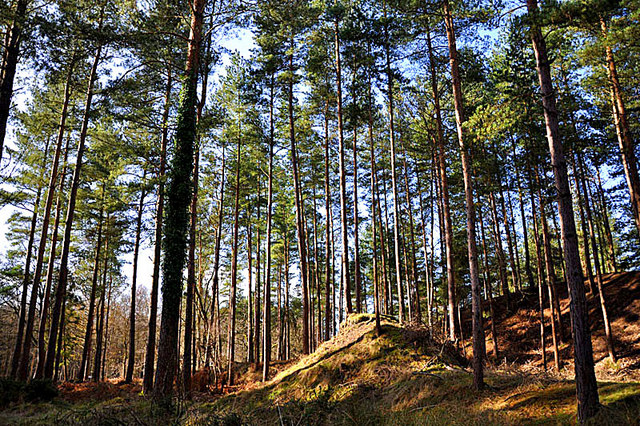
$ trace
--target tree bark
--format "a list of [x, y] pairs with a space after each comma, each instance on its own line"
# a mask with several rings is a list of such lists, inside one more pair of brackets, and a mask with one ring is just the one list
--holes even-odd
[[[137, 281], [138, 262], [141, 238], [142, 218], [144, 207], [144, 201], [146, 194], [145, 188], [141, 192], [136, 221], [134, 248], [131, 294], [131, 302], [129, 320], [129, 346], [128, 361], [125, 379], [125, 383], [130, 383], [133, 379], [133, 375], [135, 363], [135, 337], [136, 329], [135, 325], [136, 317], [136, 303]], [[146, 177], [146, 170], [143, 177], [143, 182]]]
[[447, 278], [447, 292], [449, 311], [449, 337], [451, 341], [455, 340], [455, 293], [456, 287], [453, 254], [453, 233], [446, 164], [446, 153], [442, 115], [438, 85], [435, 57], [432, 45], [430, 28], [427, 28], [427, 45], [429, 57], [431, 80], [431, 86], [434, 103], [436, 126], [436, 156], [438, 169], [442, 207], [444, 218], [444, 231], [445, 251]]
[[[47, 241], [50, 218], [58, 175], [59, 160], [66, 127], [67, 113], [71, 95], [71, 82], [75, 57], [75, 53], [70, 64], [66, 77], [63, 102], [53, 160], [42, 222], [42, 229], [38, 249], [29, 306], [29, 316], [25, 319], [27, 290], [33, 240], [31, 237], [28, 247], [26, 266], [21, 304], [21, 312], [19, 321], [17, 337], [11, 371], [11, 376], [26, 380], [26, 373], [22, 370], [18, 375], [18, 368], [25, 355], [28, 359], [29, 354], [24, 354], [24, 348], [27, 344], [26, 340], [31, 338], [36, 311], [32, 311], [32, 305], [35, 310], [35, 301], [39, 288]], [[36, 207], [34, 209], [34, 220], [37, 216], [37, 210], [40, 199], [40, 194], [38, 194]], [[1, 124], [2, 118], [0, 112], [0, 138], [4, 138], [4, 131]], [[23, 343], [23, 334], [25, 326], [28, 330]], [[2, 154], [2, 143], [0, 139], [0, 158]], [[7, 50], [7, 61], [10, 54], [8, 45]], [[0, 91], [4, 102], [5, 93]], [[47, 309], [50, 301], [46, 300]], [[44, 357], [41, 350], [39, 357]], [[18, 1], [18, 8], [22, 7]], [[4, 73], [11, 73], [8, 69]], [[31, 226], [36, 226], [34, 221]], [[13, 92], [9, 92], [9, 98]], [[55, 253], [49, 255], [55, 257]], [[41, 366], [38, 370], [42, 370]]]
[[337, 114], [339, 149], [340, 215], [341, 227], [342, 261], [342, 265], [341, 269], [342, 273], [341, 279], [342, 287], [346, 304], [346, 311], [349, 315], [353, 310], [351, 296], [351, 289], [349, 259], [348, 234], [347, 209], [346, 181], [345, 158], [345, 145], [344, 138], [342, 102], [341, 63], [339, 24], [337, 17], [334, 24], [335, 44], [336, 84]]
[[470, 160], [469, 148], [465, 140], [463, 131], [464, 113], [458, 57], [454, 26], [448, 0], [444, 0], [443, 4], [449, 49], [457, 133], [461, 154], [465, 192], [465, 199], [467, 222], [468, 252], [471, 284], [472, 302], [473, 363], [474, 379], [474, 388], [478, 390], [484, 388], [483, 361], [484, 330], [482, 324], [482, 314], [476, 240], [476, 224], [473, 188], [473, 181]]
[[168, 139], [168, 121], [170, 109], [170, 103], [172, 84], [172, 79], [171, 66], [168, 66], [162, 122], [160, 161], [158, 176], [159, 182], [157, 190], [158, 194], [157, 199], [154, 238], [154, 256], [151, 291], [150, 298], [150, 309], [148, 325], [148, 336], [145, 355], [145, 361], [143, 379], [143, 393], [149, 393], [153, 388], [154, 368], [156, 347], [158, 295], [160, 276], [160, 267], [163, 229], [165, 186], [164, 182], [166, 171], [166, 155]]
[[7, 34], [5, 49], [2, 60], [2, 66], [0, 69], [0, 162], [2, 158], [4, 143], [13, 92], [13, 88], [17, 65], [20, 53], [20, 45], [23, 39], [23, 32], [27, 15], [27, 8], [29, 4], [29, 0], [17, 0], [15, 12], [13, 16], [13, 20]]
[[595, 229], [591, 206], [591, 199], [588, 188], [588, 184], [585, 178], [585, 170], [586, 168], [582, 154], [578, 152], [578, 163], [580, 178], [582, 185], [582, 191], [584, 195], [585, 207], [588, 225], [588, 229], [594, 256], [594, 261], [596, 273], [596, 281], [600, 305], [603, 318], [603, 326], [604, 326], [607, 349], [611, 361], [616, 363], [616, 355], [614, 345], [614, 339], [612, 334], [610, 322], [607, 309], [605, 297], [602, 286], [602, 273], [600, 261], [598, 255], [598, 245], [596, 244]]
[[[76, 163], [69, 195], [65, 223], [65, 229], [60, 260], [58, 282], [55, 301], [53, 308], [44, 371], [44, 378], [52, 378], [55, 360], [56, 343], [63, 299], [66, 297], [66, 290], [68, 278], [68, 263], [71, 240], [71, 233], [74, 219], [77, 194], [79, 186], [86, 140], [91, 111], [92, 101], [94, 93], [93, 89], [97, 74], [97, 69], [102, 57], [102, 43], [97, 48], [90, 72], [85, 102], [85, 106], [76, 156]], [[26, 364], [28, 361], [28, 345], [26, 338], [22, 361]], [[99, 27], [101, 31], [105, 5], [103, 5], [100, 14]], [[34, 290], [37, 283], [34, 279]]]
[[105, 193], [105, 185], [103, 182], [102, 189], [100, 213], [98, 220], [98, 232], [94, 262], [92, 277], [92, 283], [89, 301], [89, 308], [87, 316], [87, 323], [85, 331], [84, 342], [81, 362], [77, 378], [78, 381], [84, 381], [87, 375], [92, 343], [92, 335], [96, 296], [99, 277], [100, 258], [102, 246], [103, 228], [104, 201]]
[[[309, 354], [309, 306], [308, 277], [306, 241], [306, 233], [304, 224], [302, 198], [302, 190], [299, 173], [298, 157], [295, 134], [295, 128], [293, 104], [293, 53], [289, 55], [289, 71], [291, 74], [288, 84], [288, 102], [289, 132], [291, 148], [291, 153], [294, 183], [294, 188], [296, 215], [296, 224], [301, 276], [303, 306], [302, 307], [302, 329], [303, 351], [304, 355]], [[293, 52], [293, 37], [290, 44]]]
[[325, 313], [325, 331], [324, 340], [330, 340], [332, 326], [331, 319], [334, 315], [330, 312], [331, 308], [330, 300], [332, 277], [333, 272], [331, 266], [331, 230], [332, 224], [330, 219], [331, 215], [330, 173], [329, 168], [329, 117], [328, 113], [329, 103], [327, 99], [324, 109], [324, 184], [325, 206], [326, 217], [325, 238]]
[[36, 197], [33, 208], [26, 254], [23, 276], [22, 295], [21, 294], [20, 311], [16, 343], [13, 354], [10, 376], [15, 378], [21, 353], [25, 323], [26, 309], [26, 304], [30, 274], [31, 262], [39, 208], [42, 189], [39, 185], [36, 193]]
[[[589, 326], [583, 275], [580, 263], [577, 237], [575, 226], [571, 196], [567, 174], [567, 168], [560, 136], [554, 89], [551, 78], [550, 63], [547, 53], [546, 44], [537, 21], [539, 12], [537, 0], [527, 0], [528, 14], [531, 20], [531, 37], [535, 55], [540, 86], [549, 146], [554, 173], [561, 221], [561, 228], [567, 273], [566, 276], [571, 295], [571, 311], [573, 328], [575, 369], [578, 405], [578, 421], [583, 422], [595, 415], [599, 407], [599, 400], [594, 369], [593, 353]], [[640, 229], [640, 219], [638, 225]]]
[[[66, 143], [63, 164], [63, 169], [60, 175], [60, 181], [58, 193], [52, 238], [46, 277], [44, 302], [41, 314], [38, 338], [38, 362], [35, 377], [42, 378], [44, 374], [44, 365], [46, 361], [46, 325], [48, 318], [51, 291], [53, 283], [53, 279], [57, 249], [58, 235], [59, 227], [62, 211], [63, 197], [63, 193], [67, 171], [67, 163], [70, 137], [68, 137]], [[60, 348], [60, 341], [61, 337], [59, 338], [58, 348], [56, 358], [56, 375], [59, 362], [58, 355]], [[61, 314], [64, 315], [64, 303]]]
[[269, 140], [269, 165], [268, 174], [267, 205], [266, 254], [266, 269], [264, 291], [263, 346], [263, 363], [262, 380], [265, 381], [269, 379], [269, 368], [271, 353], [271, 272], [271, 265], [272, 261], [271, 252], [272, 230], [273, 180], [273, 167], [275, 138], [274, 117], [274, 74], [271, 74], [269, 122], [270, 129]]
[[110, 219], [107, 213], [106, 224], [107, 222], [107, 237], [105, 242], [104, 261], [102, 273], [102, 288], [100, 294], [100, 302], [99, 300], [100, 311], [96, 319], [97, 320], [96, 329], [96, 348], [93, 367], [92, 381], [96, 382], [100, 381], [102, 360], [103, 356], [103, 343], [104, 329], [105, 307], [106, 296], [107, 290], [106, 286], [108, 273], [109, 247], [109, 236], [108, 238], [109, 223]]
[[236, 299], [238, 266], [238, 245], [239, 223], [239, 215], [240, 205], [239, 201], [240, 195], [240, 172], [241, 150], [241, 140], [238, 134], [237, 146], [235, 189], [235, 198], [234, 221], [232, 249], [231, 270], [231, 283], [229, 301], [228, 343], [228, 349], [227, 353], [228, 357], [227, 382], [229, 386], [234, 386], [235, 341], [236, 329]]
[[399, 206], [397, 186], [396, 159], [395, 134], [394, 111], [393, 86], [393, 78], [391, 66], [390, 47], [390, 39], [387, 21], [387, 5], [385, 0], [383, 3], [383, 11], [385, 20], [384, 31], [384, 44], [386, 64], [387, 84], [387, 96], [389, 120], [389, 134], [391, 165], [392, 189], [394, 229], [394, 236], [395, 272], [398, 291], [398, 315], [401, 325], [405, 318], [404, 293], [401, 271], [401, 253]]
[[163, 242], [164, 253], [162, 290], [163, 296], [160, 337], [158, 348], [158, 361], [155, 377], [154, 398], [159, 404], [169, 405], [173, 392], [173, 383], [176, 375], [178, 359], [178, 337], [179, 315], [182, 292], [182, 273], [185, 261], [187, 244], [188, 212], [192, 189], [190, 180], [193, 167], [194, 144], [196, 136], [196, 110], [197, 95], [196, 91], [198, 76], [203, 15], [206, 0], [194, 0], [190, 2], [191, 19], [187, 58], [184, 76], [182, 95], [180, 101], [175, 139], [176, 149], [172, 165], [167, 194], [167, 211]]

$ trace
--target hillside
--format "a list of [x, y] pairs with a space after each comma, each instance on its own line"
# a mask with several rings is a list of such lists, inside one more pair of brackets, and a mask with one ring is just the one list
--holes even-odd
[[[640, 381], [640, 272], [627, 272], [603, 275], [603, 287], [613, 334], [618, 361], [613, 365], [608, 359], [598, 295], [588, 294], [587, 298], [596, 370], [599, 379]], [[517, 302], [511, 313], [507, 311], [502, 296], [494, 299], [500, 360], [493, 358], [493, 343], [490, 332], [490, 321], [485, 321], [485, 331], [487, 338], [487, 352], [492, 362], [507, 365], [517, 365], [523, 368], [535, 369], [542, 368], [542, 361], [540, 353], [540, 337], [537, 293], [524, 293], [515, 296]], [[565, 338], [559, 349], [562, 362], [564, 376], [572, 376], [572, 368], [573, 349], [571, 339], [569, 302], [566, 285], [561, 283], [557, 286], [562, 314], [563, 330]], [[549, 319], [551, 311], [547, 308], [545, 312], [546, 322], [548, 369], [554, 368]], [[470, 312], [463, 310], [463, 322], [466, 336], [470, 336], [471, 327]], [[468, 341], [465, 347], [468, 357], [472, 352]]]
[[[192, 402], [181, 401], [175, 414], [160, 411], [141, 395], [139, 384], [110, 383], [62, 385], [60, 396], [49, 403], [26, 403], [10, 406], [0, 413], [0, 424], [132, 424], [308, 425], [514, 424], [575, 424], [575, 384], [569, 378], [571, 371], [567, 363], [562, 373], [542, 372], [536, 361], [537, 329], [530, 295], [524, 295], [514, 316], [501, 318], [497, 323], [505, 358], [497, 365], [490, 361], [486, 374], [487, 389], [478, 393], [471, 389], [472, 376], [465, 359], [453, 345], [432, 340], [426, 330], [402, 326], [389, 317], [383, 317], [383, 335], [376, 336], [373, 315], [351, 315], [335, 338], [321, 345], [316, 352], [293, 363], [276, 365], [277, 375], [265, 385], [257, 381], [258, 373], [247, 365], [238, 366], [243, 373], [236, 388], [223, 395], [201, 392], [195, 394]], [[593, 424], [636, 424], [640, 414], [640, 384], [636, 381], [637, 365], [627, 363], [637, 355], [638, 341], [622, 340], [619, 346], [622, 357], [617, 367], [604, 371], [601, 351], [596, 343], [600, 397], [604, 408]], [[620, 309], [612, 309], [615, 329], [625, 326], [630, 340], [639, 336], [628, 331], [638, 326], [632, 312], [637, 312], [639, 273], [607, 278], [607, 294]], [[593, 314], [594, 326], [597, 341], [597, 318]], [[570, 349], [566, 344], [562, 355], [568, 356]]]

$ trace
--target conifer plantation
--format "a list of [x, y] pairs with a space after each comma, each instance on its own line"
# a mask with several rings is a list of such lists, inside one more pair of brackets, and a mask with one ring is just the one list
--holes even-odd
[[0, 424], [27, 424], [637, 424], [640, 414], [640, 178], [638, 167], [640, 123], [640, 3], [633, 0], [143, 0], [5, 0], [0, 7]]

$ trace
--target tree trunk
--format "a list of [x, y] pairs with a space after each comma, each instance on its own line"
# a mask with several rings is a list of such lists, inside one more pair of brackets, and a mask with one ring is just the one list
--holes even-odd
[[13, 88], [17, 65], [20, 54], [20, 45], [23, 38], [23, 31], [27, 15], [27, 8], [30, 0], [17, 0], [13, 20], [6, 36], [6, 43], [4, 51], [0, 76], [0, 162], [2, 158], [4, 143], [13, 92]]
[[465, 199], [467, 222], [468, 252], [471, 284], [472, 302], [472, 319], [474, 388], [478, 390], [484, 388], [482, 351], [484, 343], [484, 330], [482, 324], [482, 314], [476, 240], [474, 195], [473, 197], [473, 181], [469, 155], [469, 148], [466, 144], [463, 131], [464, 114], [463, 101], [455, 34], [453, 22], [448, 0], [443, 2], [449, 49], [457, 132], [461, 154], [465, 192]]
[[262, 197], [261, 190], [261, 182], [259, 178], [258, 183], [257, 227], [256, 267], [256, 278], [254, 302], [255, 302], [254, 311], [254, 332], [253, 336], [254, 340], [253, 344], [254, 352], [253, 358], [255, 363], [260, 363], [260, 350], [261, 340], [260, 336], [261, 307], [261, 231], [261, 202]]
[[516, 183], [518, 190], [518, 200], [520, 211], [521, 222], [522, 226], [524, 243], [525, 265], [525, 269], [527, 276], [527, 280], [530, 290], [535, 287], [533, 275], [531, 267], [531, 257], [529, 244], [528, 229], [524, 206], [524, 203], [522, 189], [522, 184], [520, 176], [520, 168], [516, 163], [516, 144], [515, 139], [512, 138], [513, 148], [513, 153], [516, 175]]
[[616, 363], [616, 357], [613, 337], [606, 304], [605, 297], [602, 286], [602, 274], [601, 267], [598, 255], [598, 245], [596, 244], [595, 229], [591, 206], [591, 201], [587, 183], [585, 177], [585, 168], [584, 160], [581, 153], [578, 153], [578, 162], [580, 179], [584, 196], [586, 214], [587, 214], [588, 229], [594, 256], [594, 261], [596, 273], [596, 281], [602, 315], [608, 353], [611, 361]]
[[[301, 279], [303, 299], [302, 313], [303, 319], [302, 329], [303, 351], [304, 355], [309, 354], [309, 310], [308, 285], [306, 247], [306, 234], [303, 216], [302, 193], [298, 167], [298, 158], [295, 135], [295, 129], [293, 101], [293, 53], [289, 55], [289, 70], [292, 75], [288, 83], [288, 102], [289, 132], [291, 148], [291, 153], [294, 183], [294, 188], [296, 215], [296, 223], [298, 246], [300, 261]], [[293, 52], [293, 39], [292, 37], [291, 42], [291, 48]]]
[[212, 300], [212, 310], [215, 323], [216, 335], [216, 342], [215, 344], [217, 357], [220, 358], [221, 346], [221, 338], [220, 313], [220, 306], [219, 299], [220, 289], [219, 280], [220, 258], [222, 231], [224, 216], [224, 201], [225, 179], [225, 150], [223, 144], [222, 149], [222, 159], [221, 168], [219, 204], [218, 213], [218, 226], [216, 232], [214, 257], [213, 270], [212, 291], [213, 295]]
[[[640, 180], [638, 169], [637, 160], [634, 149], [635, 145], [630, 128], [621, 86], [617, 72], [617, 68], [612, 48], [609, 43], [605, 43], [605, 50], [607, 71], [610, 87], [610, 92], [614, 122], [621, 155], [621, 159], [624, 170], [631, 201], [631, 205], [636, 227], [640, 233]], [[608, 28], [605, 19], [601, 17], [600, 22], [602, 34], [605, 39], [608, 35]]]
[[538, 226], [537, 216], [534, 195], [534, 190], [532, 184], [532, 179], [529, 179], [529, 184], [531, 207], [534, 230], [534, 241], [536, 253], [537, 276], [538, 292], [539, 318], [541, 343], [541, 352], [544, 371], [547, 370], [546, 344], [544, 313], [544, 292], [543, 287], [544, 273], [542, 263], [542, 255], [540, 245], [540, 234]]
[[[546, 210], [540, 187], [541, 182], [538, 177], [538, 197], [540, 212], [540, 219], [542, 226], [542, 237], [545, 261], [546, 279], [549, 299], [553, 349], [555, 365], [557, 370], [560, 371], [561, 365], [557, 339], [558, 333], [556, 329], [556, 315], [558, 318], [557, 324], [562, 328], [561, 319], [561, 312], [556, 309], [557, 296], [556, 291], [556, 285], [557, 279], [554, 268], [551, 250], [551, 245], [550, 238], [546, 216]], [[538, 173], [536, 168], [535, 173]]]
[[[196, 273], [195, 268], [196, 259], [195, 252], [196, 244], [197, 216], [200, 150], [198, 145], [199, 141], [196, 136], [192, 184], [193, 186], [190, 206], [188, 254], [187, 267], [187, 284], [185, 306], [185, 324], [183, 350], [182, 386], [185, 398], [190, 399], [191, 395], [191, 372], [193, 360], [192, 359], [193, 354], [192, 347], [193, 340], [194, 296], [196, 281]], [[201, 112], [200, 102], [197, 109], [197, 115], [196, 120], [200, 120]]]
[[332, 271], [331, 264], [331, 247], [330, 243], [331, 237], [331, 228], [332, 224], [330, 220], [331, 203], [330, 186], [329, 155], [329, 117], [328, 112], [329, 104], [327, 99], [324, 108], [324, 184], [325, 206], [326, 217], [325, 238], [325, 316], [325, 329], [324, 340], [330, 340], [332, 325], [331, 318], [332, 318], [330, 298], [331, 294]]
[[108, 236], [109, 222], [109, 216], [108, 214], [106, 219], [107, 227], [107, 237], [105, 242], [104, 261], [102, 273], [102, 288], [100, 294], [100, 300], [99, 302], [100, 310], [96, 319], [97, 320], [96, 329], [96, 348], [93, 368], [92, 381], [96, 382], [100, 381], [103, 350], [104, 322], [105, 314], [105, 307], [107, 288], [106, 288], [108, 272], [109, 248], [109, 240]]
[[[480, 208], [479, 215], [479, 219], [480, 225], [484, 264], [485, 292], [489, 301], [490, 314], [491, 320], [491, 328], [490, 326], [492, 341], [493, 343], [494, 355], [497, 361], [499, 360], [500, 356], [499, 348], [497, 339], [496, 320], [494, 309], [493, 296], [493, 291], [491, 283], [489, 280], [489, 275], [488, 254], [486, 246], [486, 241], [484, 227], [484, 220], [482, 216], [482, 211]], [[485, 352], [486, 354], [486, 347]]]
[[494, 193], [490, 192], [489, 194], [491, 210], [492, 210], [493, 221], [494, 239], [496, 247], [499, 266], [499, 270], [501, 286], [501, 290], [505, 298], [507, 310], [510, 310], [510, 293], [509, 291], [506, 273], [505, 256], [503, 248], [500, 228]]
[[598, 185], [598, 192], [602, 209], [601, 209], [603, 216], [603, 224], [605, 232], [608, 248], [611, 271], [618, 273], [618, 267], [616, 257], [616, 252], [614, 244], [613, 236], [611, 231], [609, 215], [609, 211], [606, 199], [606, 195], [602, 183], [600, 171], [599, 167], [596, 167], [596, 173]]
[[[395, 272], [398, 291], [398, 315], [400, 323], [402, 324], [405, 316], [404, 309], [404, 292], [402, 282], [401, 267], [400, 226], [398, 193], [397, 188], [396, 158], [395, 135], [394, 112], [393, 85], [393, 79], [391, 67], [390, 48], [390, 42], [388, 24], [385, 23], [384, 29], [384, 43], [386, 63], [388, 107], [389, 121], [389, 135], [391, 164], [392, 192], [394, 215], [394, 236]], [[387, 6], [385, 0], [383, 3], [383, 10], [385, 22], [387, 18]]]
[[[97, 49], [89, 76], [85, 104], [76, 157], [76, 162], [69, 195], [65, 223], [65, 229], [60, 260], [58, 282], [55, 301], [52, 313], [44, 372], [44, 378], [52, 378], [55, 360], [56, 346], [56, 340], [63, 301], [66, 296], [66, 290], [68, 278], [68, 263], [71, 240], [71, 233], [74, 219], [77, 194], [79, 186], [86, 140], [92, 105], [94, 83], [97, 78], [97, 69], [102, 56], [102, 43]], [[31, 339], [25, 339], [25, 345], [22, 359], [25, 365], [28, 361], [28, 351]], [[105, 5], [100, 11], [99, 27], [101, 31]], [[37, 283], [34, 279], [34, 290]]]
[[372, 83], [369, 76], [368, 83], [368, 132], [370, 147], [370, 160], [371, 174], [370, 181], [371, 203], [372, 240], [372, 257], [373, 263], [372, 267], [374, 291], [374, 310], [376, 323], [375, 324], [377, 334], [379, 337], [382, 333], [380, 317], [380, 303], [378, 270], [377, 257], [377, 241], [376, 210], [376, 177], [377, 173], [375, 159], [375, 153], [373, 129], [373, 115], [372, 117], [373, 101], [371, 87]]
[[356, 313], [362, 313], [362, 286], [360, 260], [359, 249], [359, 227], [358, 198], [358, 170], [357, 147], [357, 132], [354, 127], [353, 150], [353, 181], [354, 201], [353, 205], [354, 223], [354, 258], [355, 278], [354, 282], [356, 289]]
[[171, 170], [167, 195], [167, 211], [163, 242], [164, 253], [162, 294], [163, 298], [160, 337], [158, 348], [158, 360], [155, 378], [154, 397], [157, 402], [167, 405], [173, 393], [173, 383], [176, 375], [178, 360], [178, 330], [182, 289], [182, 273], [185, 262], [187, 242], [187, 231], [189, 219], [188, 210], [191, 199], [191, 174], [193, 167], [194, 144], [196, 136], [196, 119], [197, 85], [203, 15], [206, 0], [192, 0], [191, 7], [191, 17], [190, 32], [182, 95], [179, 106], [175, 138], [176, 148]]
[[405, 195], [409, 220], [409, 246], [407, 258], [411, 268], [411, 278], [413, 285], [414, 297], [409, 297], [409, 301], [413, 300], [415, 305], [413, 309], [414, 315], [414, 319], [418, 324], [422, 324], [422, 319], [420, 307], [420, 293], [416, 270], [417, 268], [415, 243], [414, 224], [413, 210], [411, 201], [409, 179], [409, 170], [407, 162], [407, 153], [402, 144], [405, 188]]
[[239, 223], [239, 215], [240, 205], [239, 201], [240, 195], [240, 172], [241, 150], [241, 139], [238, 134], [237, 146], [235, 189], [235, 198], [234, 221], [232, 249], [231, 272], [231, 283], [229, 301], [228, 343], [228, 357], [227, 382], [229, 386], [234, 386], [234, 381], [235, 344], [236, 326], [236, 299], [238, 266], [238, 245]]
[[272, 260], [271, 253], [272, 231], [272, 215], [273, 193], [273, 167], [275, 138], [274, 117], [274, 76], [273, 72], [271, 76], [270, 95], [269, 124], [270, 128], [269, 141], [269, 165], [268, 174], [267, 205], [266, 254], [266, 269], [264, 290], [263, 347], [263, 369], [262, 380], [265, 381], [269, 379], [269, 368], [271, 353], [271, 275], [271, 266]]
[[338, 128], [339, 150], [339, 171], [340, 193], [340, 219], [341, 225], [342, 263], [341, 272], [342, 270], [341, 282], [345, 300], [347, 315], [353, 311], [352, 305], [349, 260], [347, 208], [346, 181], [345, 158], [345, 148], [343, 123], [342, 98], [340, 37], [339, 32], [339, 20], [336, 18], [334, 25], [335, 52], [337, 97], [337, 116]]
[[[68, 137], [66, 143], [63, 164], [63, 169], [60, 175], [60, 181], [58, 193], [52, 238], [46, 277], [44, 301], [41, 313], [40, 323], [38, 337], [38, 361], [35, 378], [42, 378], [44, 374], [44, 365], [46, 361], [46, 323], [49, 318], [48, 314], [49, 310], [51, 290], [52, 289], [58, 238], [59, 227], [62, 211], [64, 185], [67, 172], [67, 163], [70, 137]], [[56, 375], [59, 362], [59, 358], [57, 353], [56, 358]], [[64, 304], [63, 302], [62, 314], [64, 315]], [[57, 352], [61, 349], [59, 346]]]
[[10, 377], [15, 378], [21, 353], [25, 323], [26, 309], [26, 302], [28, 290], [28, 285], [30, 276], [31, 262], [39, 208], [42, 188], [38, 187], [34, 204], [30, 226], [30, 229], [25, 262], [23, 276], [23, 280], [18, 329], [16, 340], [16, 344], [14, 349], [11, 368]]
[[[537, 21], [539, 12], [537, 0], [527, 0], [528, 14], [532, 20], [531, 35], [536, 60], [548, 139], [558, 196], [558, 202], [561, 219], [561, 227], [565, 260], [567, 272], [566, 276], [571, 295], [571, 311], [573, 328], [575, 369], [578, 405], [578, 421], [583, 422], [595, 415], [599, 407], [599, 400], [594, 369], [593, 353], [590, 334], [583, 277], [580, 263], [571, 196], [567, 174], [567, 168], [560, 137], [554, 89], [551, 78], [550, 63], [547, 55], [546, 44]], [[637, 224], [640, 229], [640, 216], [636, 212]]]
[[[18, 377], [22, 380], [26, 379], [26, 371], [18, 371], [19, 364], [18, 359], [22, 362], [25, 357], [29, 358], [30, 354], [24, 354], [24, 347], [30, 347], [30, 341], [27, 345], [27, 340], [31, 340], [31, 336], [33, 329], [33, 323], [35, 319], [35, 302], [39, 288], [47, 241], [50, 218], [58, 175], [59, 160], [66, 127], [67, 113], [71, 95], [71, 82], [75, 57], [74, 53], [67, 73], [64, 92], [64, 96], [53, 160], [42, 222], [42, 229], [38, 249], [29, 306], [29, 314], [25, 323], [25, 314], [28, 279], [33, 241], [30, 239], [26, 264], [26, 273], [24, 279], [18, 332], [11, 373], [12, 377]], [[2, 123], [2, 114], [0, 111], [0, 161], [2, 153], [2, 142], [5, 133]], [[9, 105], [12, 92], [13, 76], [11, 76], [11, 88], [8, 94], [0, 90], [2, 101], [7, 94]], [[38, 194], [36, 207], [34, 209], [34, 220], [37, 215], [37, 208], [40, 196]], [[3, 79], [8, 78], [12, 70], [6, 69]], [[9, 60], [10, 51], [10, 44], [7, 48], [6, 60]], [[27, 1], [18, 1], [18, 9], [23, 2], [25, 8]], [[45, 358], [42, 349], [39, 353], [39, 358]], [[28, 332], [24, 334], [24, 343], [23, 339], [23, 331], [26, 325]], [[47, 309], [50, 301], [46, 300]], [[6, 116], [3, 124], [6, 126]], [[55, 253], [49, 255], [55, 257]], [[15, 74], [15, 63], [13, 71]], [[22, 31], [19, 27], [17, 31]], [[38, 369], [43, 370], [43, 366]]]
[[456, 287], [453, 254], [453, 235], [451, 214], [446, 166], [446, 154], [444, 134], [437, 77], [436, 65], [436, 61], [432, 46], [430, 29], [427, 27], [427, 45], [429, 56], [431, 80], [431, 86], [434, 102], [436, 125], [437, 159], [443, 215], [444, 215], [444, 235], [447, 277], [447, 292], [449, 311], [449, 326], [450, 332], [449, 337], [451, 341], [455, 340], [455, 293]]
[[158, 173], [159, 184], [157, 189], [158, 195], [157, 200], [155, 224], [154, 239], [154, 257], [152, 279], [152, 284], [150, 298], [150, 308], [148, 326], [148, 336], [145, 355], [145, 361], [143, 379], [143, 392], [147, 395], [153, 388], [154, 369], [156, 346], [158, 297], [163, 226], [165, 188], [164, 181], [166, 170], [166, 155], [168, 139], [168, 121], [170, 109], [170, 102], [172, 83], [172, 79], [171, 66], [168, 66], [162, 122], [160, 161], [160, 165]]
[[[131, 295], [131, 302], [129, 320], [129, 348], [128, 361], [125, 379], [125, 383], [130, 383], [133, 379], [133, 375], [135, 363], [135, 339], [136, 303], [137, 279], [138, 262], [141, 236], [142, 220], [142, 216], [144, 208], [144, 200], [147, 192], [143, 189], [141, 192], [138, 208], [138, 213], [136, 221], [133, 264]], [[146, 170], [143, 177], [143, 182], [146, 177]]]
[[104, 203], [105, 191], [105, 185], [103, 182], [102, 191], [100, 212], [98, 220], [98, 232], [92, 277], [92, 283], [89, 304], [89, 308], [87, 316], [87, 323], [85, 331], [84, 342], [81, 363], [77, 378], [78, 381], [84, 381], [88, 373], [88, 368], [91, 350], [92, 340], [92, 333], [97, 289], [99, 277], [99, 268], [101, 251], [102, 247]]

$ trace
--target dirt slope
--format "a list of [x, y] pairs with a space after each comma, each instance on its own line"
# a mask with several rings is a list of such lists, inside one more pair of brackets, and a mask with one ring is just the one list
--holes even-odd
[[[603, 275], [604, 293], [613, 332], [618, 361], [615, 365], [608, 360], [601, 311], [597, 295], [589, 294], [587, 296], [596, 370], [599, 379], [640, 381], [640, 271]], [[500, 364], [514, 364], [535, 369], [542, 367], [537, 292], [512, 295], [517, 301], [516, 306], [511, 313], [506, 310], [504, 298], [500, 297], [495, 299], [496, 322], [500, 360], [493, 359], [493, 343], [491, 339], [489, 320], [485, 325], [487, 340], [487, 351], [492, 362]], [[572, 359], [573, 355], [570, 325], [569, 300], [565, 283], [559, 283], [558, 288], [562, 313], [564, 340], [560, 347], [560, 352], [564, 374], [568, 377], [572, 376]], [[545, 309], [548, 367], [553, 368], [553, 356], [551, 343], [550, 310]], [[463, 312], [464, 327], [467, 337], [470, 332], [471, 324], [469, 312]], [[466, 350], [470, 356], [470, 345], [467, 341]]]

